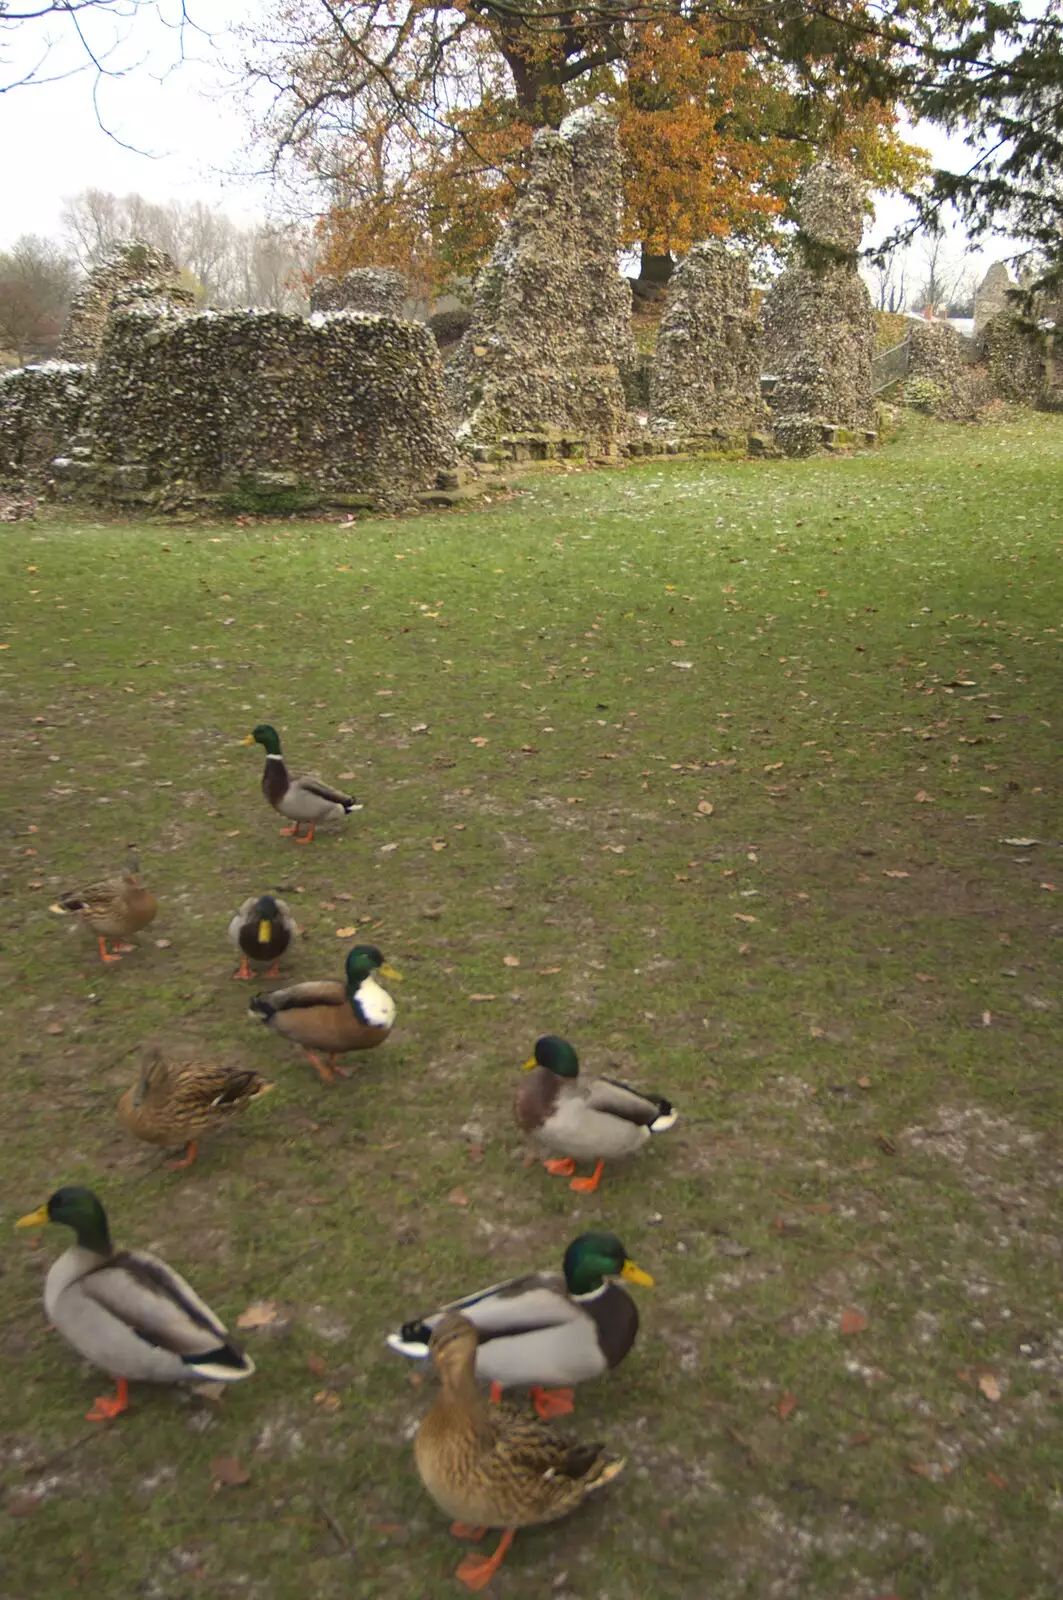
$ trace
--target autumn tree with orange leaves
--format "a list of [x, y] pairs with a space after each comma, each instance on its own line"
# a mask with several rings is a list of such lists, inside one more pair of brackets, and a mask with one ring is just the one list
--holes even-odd
[[273, 102], [258, 128], [278, 167], [314, 180], [325, 199], [319, 224], [325, 271], [375, 263], [401, 266], [429, 290], [482, 264], [511, 206], [533, 130], [590, 101], [612, 106], [620, 121], [626, 179], [625, 242], [641, 245], [647, 275], [706, 234], [726, 234], [756, 241], [771, 237], [797, 176], [817, 155], [843, 150], [881, 187], [912, 177], [919, 157], [900, 139], [894, 108], [866, 93], [849, 94], [833, 63], [833, 36], [800, 20], [786, 24], [794, 38], [785, 46], [782, 23], [771, 23], [771, 42], [747, 20], [753, 14], [726, 0], [714, 10], [631, 20], [622, 10], [557, 11], [550, 0], [536, 0], [530, 13], [503, 0], [469, 0], [453, 9], [423, 0], [276, 0], [270, 37], [248, 69], [273, 88]]

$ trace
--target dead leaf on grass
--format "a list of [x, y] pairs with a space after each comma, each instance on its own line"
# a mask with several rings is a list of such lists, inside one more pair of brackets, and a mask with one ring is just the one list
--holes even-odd
[[904, 879], [909, 877], [910, 873], [905, 870], [885, 870], [883, 875], [891, 879]]
[[251, 1303], [236, 1319], [236, 1326], [245, 1329], [254, 1329], [268, 1326], [276, 1320], [278, 1313], [278, 1307], [276, 1302], [269, 1300]]
[[503, 958], [504, 965], [509, 968], [515, 968], [519, 967], [521, 963], [519, 957], [512, 955], [505, 955]]
[[311, 1354], [307, 1359], [307, 1369], [315, 1377], [320, 1378], [324, 1376], [327, 1369], [327, 1365], [325, 1360], [321, 1355]]
[[470, 1163], [475, 1164], [482, 1162], [484, 1154], [484, 1145], [481, 1143], [470, 1143], [467, 1147], [467, 1152]]
[[467, 1194], [460, 1186], [457, 1186], [450, 1191], [447, 1198], [449, 1202], [460, 1207], [467, 1207], [469, 1204], [469, 1198]]
[[733, 918], [745, 924], [751, 924], [757, 922], [757, 917], [750, 914], [735, 913]]
[[840, 1331], [843, 1336], [851, 1336], [867, 1330], [869, 1320], [859, 1311], [854, 1308], [846, 1308], [841, 1314], [839, 1326]]
[[498, 997], [494, 994], [480, 993], [469, 994], [468, 998], [472, 1002], [486, 1002], [493, 1001]]
[[712, 802], [705, 800], [700, 800], [697, 806], [697, 810], [699, 814], [708, 816], [714, 814], [714, 806]]
[[322, 1390], [315, 1394], [313, 1398], [314, 1404], [320, 1409], [329, 1413], [333, 1413], [339, 1410], [342, 1404], [341, 1397], [337, 1392], [330, 1390]]
[[779, 1419], [785, 1422], [797, 1407], [798, 1403], [796, 1396], [792, 1392], [786, 1391], [781, 1397], [776, 1408]]
[[934, 803], [934, 798], [926, 790], [919, 790], [914, 797], [917, 803]]
[[335, 929], [335, 936], [343, 938], [348, 938], [353, 937], [356, 933], [358, 929], [354, 926], [348, 926]]
[[981, 1015], [981, 1022], [983, 1027], [990, 1027], [992, 1024], [992, 1013], [988, 1010], [984, 1010]]
[[995, 1403], [1001, 1399], [1002, 1392], [996, 1376], [991, 1371], [983, 1371], [979, 1376], [977, 1381], [980, 1392], [990, 1401]]
[[871, 1079], [865, 1075], [856, 1080], [857, 1086], [865, 1091], [871, 1088]]
[[432, 850], [437, 853], [440, 852], [448, 847], [447, 841], [443, 839], [434, 839], [432, 842]]
[[987, 1480], [995, 1487], [1002, 1490], [1006, 1490], [1009, 1486], [1008, 1481], [993, 1472], [987, 1471], [985, 1475]]
[[470, 743], [479, 748], [483, 747], [489, 742], [488, 738], [481, 736], [475, 736], [470, 739]]
[[217, 1456], [210, 1461], [210, 1472], [215, 1487], [233, 1487], [245, 1485], [250, 1482], [251, 1476], [250, 1469], [236, 1458], [227, 1456]]
[[1040, 840], [1036, 838], [1011, 837], [1000, 840], [1000, 842], [1008, 846], [1025, 849], [1031, 848], [1040, 844]]

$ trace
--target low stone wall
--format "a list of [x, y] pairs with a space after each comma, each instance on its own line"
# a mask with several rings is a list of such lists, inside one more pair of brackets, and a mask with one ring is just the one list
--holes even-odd
[[912, 322], [908, 340], [908, 369], [900, 396], [906, 405], [948, 421], [967, 421], [974, 417], [986, 400], [984, 374], [972, 367], [968, 351], [969, 342], [945, 321]]
[[364, 267], [352, 269], [342, 277], [323, 275], [312, 284], [309, 297], [311, 314], [344, 310], [352, 310], [396, 317], [402, 316], [406, 303], [414, 294], [408, 278], [398, 269], [383, 267]]
[[97, 367], [90, 458], [69, 462], [65, 482], [72, 491], [121, 501], [185, 504], [207, 501], [253, 512], [309, 510], [319, 505], [401, 507], [432, 488], [455, 461], [438, 350], [426, 327], [397, 319], [346, 312], [306, 320], [295, 315], [253, 310], [207, 312], [186, 316], [132, 309], [112, 315]]
[[0, 483], [21, 487], [42, 487], [52, 476], [51, 461], [64, 450], [80, 428], [90, 399], [93, 371], [90, 366], [63, 362], [52, 362], [16, 369], [0, 374]]
[[748, 260], [742, 253], [721, 240], [697, 242], [676, 269], [669, 284], [650, 379], [650, 427], [656, 432], [694, 442], [715, 440], [744, 447], [749, 433], [765, 433], [770, 426], [770, 413], [761, 396], [761, 343], [759, 323], [751, 303]]

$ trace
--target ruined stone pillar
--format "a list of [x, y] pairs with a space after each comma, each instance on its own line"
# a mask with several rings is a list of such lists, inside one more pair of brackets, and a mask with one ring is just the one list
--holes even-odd
[[829, 159], [811, 168], [802, 183], [797, 206], [799, 227], [786, 269], [765, 297], [763, 312], [765, 369], [777, 379], [772, 395], [773, 427], [776, 441], [787, 454], [804, 455], [824, 444], [864, 440], [875, 424], [872, 379], [874, 317], [869, 294], [856, 266], [863, 226], [866, 188], [847, 164]]

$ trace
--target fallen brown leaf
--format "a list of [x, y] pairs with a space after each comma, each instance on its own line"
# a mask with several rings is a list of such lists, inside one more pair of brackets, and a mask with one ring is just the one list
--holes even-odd
[[484, 1147], [482, 1143], [470, 1143], [467, 1148], [468, 1159], [473, 1164], [478, 1164], [482, 1161], [484, 1153]]
[[434, 839], [432, 842], [432, 850], [437, 853], [440, 852], [448, 847], [446, 839]]
[[840, 1331], [843, 1336], [849, 1336], [857, 1334], [866, 1330], [868, 1326], [868, 1319], [859, 1311], [854, 1308], [846, 1308], [841, 1314], [839, 1326]]
[[520, 958], [513, 955], [505, 955], [503, 958], [504, 965], [509, 968], [516, 968], [520, 966]]
[[495, 1000], [498, 997], [494, 994], [480, 993], [475, 993], [468, 996], [470, 1002], [487, 1002]]
[[357, 932], [357, 928], [353, 926], [349, 926], [335, 929], [335, 936], [343, 938], [349, 938], [354, 936]]
[[749, 914], [734, 913], [734, 919], [746, 924], [753, 924], [758, 920], [756, 916]]
[[856, 1082], [858, 1087], [864, 1090], [870, 1089], [871, 1085], [871, 1078], [864, 1076], [857, 1079]]
[[324, 1390], [315, 1394], [313, 1398], [314, 1404], [326, 1412], [333, 1413], [339, 1410], [342, 1404], [341, 1397], [336, 1391]]
[[697, 809], [698, 813], [706, 816], [714, 814], [714, 807], [713, 803], [707, 800], [702, 800], [698, 802]]
[[994, 1403], [1001, 1399], [1001, 1391], [999, 1383], [995, 1375], [989, 1371], [983, 1371], [979, 1376], [977, 1382], [978, 1388], [985, 1398]]
[[797, 1407], [798, 1403], [796, 1396], [787, 1390], [781, 1397], [776, 1408], [779, 1419], [785, 1422]]
[[891, 879], [904, 879], [910, 876], [909, 872], [902, 870], [885, 870], [883, 875]]
[[461, 1187], [459, 1185], [450, 1191], [447, 1198], [451, 1203], [461, 1207], [467, 1207], [469, 1204], [469, 1197]]
[[325, 1359], [320, 1355], [312, 1354], [307, 1359], [307, 1368], [310, 1373], [317, 1378], [322, 1378], [325, 1374], [327, 1367]]
[[245, 1329], [254, 1329], [270, 1325], [276, 1320], [278, 1313], [278, 1307], [276, 1302], [269, 1300], [251, 1303], [236, 1319], [236, 1326]]
[[227, 1456], [217, 1456], [210, 1461], [210, 1471], [215, 1487], [233, 1487], [245, 1485], [250, 1482], [251, 1476], [250, 1469], [236, 1458]]

